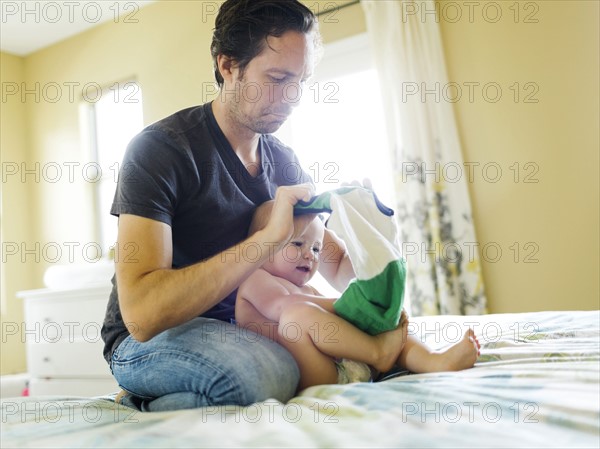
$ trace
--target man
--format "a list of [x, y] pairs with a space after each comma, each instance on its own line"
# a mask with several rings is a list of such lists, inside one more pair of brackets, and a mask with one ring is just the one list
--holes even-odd
[[[148, 127], [131, 141], [125, 156], [111, 213], [119, 217], [115, 277], [102, 333], [105, 344], [104, 354], [118, 383], [127, 391], [121, 402], [149, 411], [168, 410], [230, 404], [245, 405], [272, 397], [284, 402], [293, 396], [300, 375], [292, 356], [277, 344], [233, 324], [236, 287], [289, 240], [293, 232], [292, 209], [296, 201], [312, 197], [311, 178], [301, 169], [294, 153], [269, 134], [277, 130], [291, 112], [299, 94], [292, 94], [311, 74], [319, 41], [318, 26], [312, 12], [296, 0], [227, 0], [217, 16], [211, 49], [220, 93], [216, 101], [179, 112]], [[328, 263], [323, 263], [321, 273], [337, 287], [342, 289], [354, 274], [341, 242], [328, 232], [323, 243]], [[267, 226], [247, 239], [246, 233], [255, 207], [275, 197], [274, 211]]]

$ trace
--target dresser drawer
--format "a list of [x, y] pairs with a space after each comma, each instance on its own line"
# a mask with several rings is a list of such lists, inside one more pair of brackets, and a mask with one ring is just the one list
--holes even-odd
[[56, 342], [57, 340], [64, 339], [71, 342], [76, 338], [82, 337], [90, 342], [100, 338], [99, 333], [103, 322], [111, 287], [107, 287], [94, 289], [63, 291], [37, 291], [25, 292], [25, 326], [23, 333], [28, 343]]
[[101, 340], [93, 342], [78, 340], [72, 342], [61, 340], [55, 343], [27, 344], [27, 361], [29, 373], [34, 377], [46, 377], [50, 376], [66, 378], [87, 376], [96, 377], [111, 377], [110, 370], [102, 355], [104, 345]]
[[83, 298], [79, 300], [47, 300], [27, 301], [25, 307], [25, 318], [27, 323], [34, 323], [38, 322], [43, 324], [50, 322], [62, 323], [67, 322], [75, 322], [84, 324], [88, 322], [98, 323], [102, 324], [108, 301], [108, 297], [100, 299], [92, 299], [90, 300]]
[[26, 341], [38, 343], [47, 342], [54, 342], [61, 339], [72, 341], [76, 338], [82, 337], [89, 341], [93, 341], [101, 337], [99, 333], [103, 323], [108, 298], [104, 299], [81, 300], [81, 302], [52, 300], [46, 301], [27, 301], [25, 305], [25, 333]]

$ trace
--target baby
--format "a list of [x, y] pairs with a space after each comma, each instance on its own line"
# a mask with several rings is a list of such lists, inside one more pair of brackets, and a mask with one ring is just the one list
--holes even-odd
[[[391, 370], [395, 365], [416, 373], [459, 370], [472, 367], [477, 359], [480, 346], [471, 328], [466, 332], [461, 341], [441, 352], [433, 352], [418, 340], [407, 335], [408, 320], [403, 312], [399, 326], [393, 330], [374, 335], [367, 334], [336, 314], [333, 305], [337, 298], [326, 298], [308, 284], [319, 266], [325, 228], [320, 218], [314, 214], [299, 216], [294, 219], [295, 234], [288, 243], [242, 283], [238, 290], [235, 311], [236, 322], [241, 326], [256, 331], [286, 347], [294, 357], [300, 369], [299, 390], [315, 385], [370, 380], [371, 376]], [[270, 200], [257, 208], [249, 232], [250, 236], [266, 225], [273, 204]]]

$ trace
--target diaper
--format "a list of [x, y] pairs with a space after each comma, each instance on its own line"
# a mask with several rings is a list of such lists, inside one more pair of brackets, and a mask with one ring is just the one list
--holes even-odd
[[342, 359], [335, 362], [338, 373], [338, 384], [345, 384], [357, 382], [368, 382], [372, 380], [371, 375], [371, 370], [367, 364], [347, 359]]

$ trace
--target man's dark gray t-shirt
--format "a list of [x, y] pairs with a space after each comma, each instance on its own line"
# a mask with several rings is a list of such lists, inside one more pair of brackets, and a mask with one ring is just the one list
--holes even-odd
[[[271, 135], [261, 135], [258, 148], [261, 164], [258, 176], [252, 177], [235, 153], [219, 127], [212, 112], [211, 102], [201, 106], [185, 109], [147, 127], [131, 141], [125, 154], [111, 211], [112, 215], [133, 214], [166, 223], [172, 228], [173, 268], [181, 268], [198, 262], [228, 249], [246, 238], [254, 208], [273, 197], [278, 186], [310, 182], [310, 178], [302, 169], [293, 151]], [[129, 333], [123, 321], [119, 307], [115, 277], [102, 330], [102, 337], [105, 343], [104, 356], [109, 363], [114, 350]], [[234, 318], [235, 290], [202, 316], [228, 321]], [[121, 242], [121, 254], [117, 253], [123, 262], [136, 260], [136, 246]], [[244, 255], [233, 254], [226, 255], [228, 262]]]

